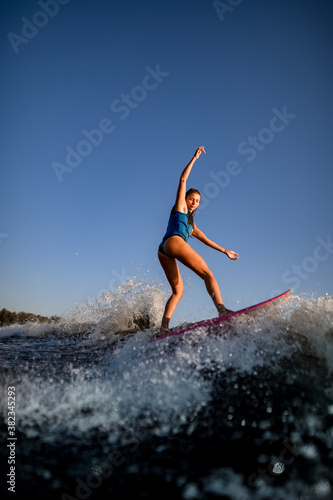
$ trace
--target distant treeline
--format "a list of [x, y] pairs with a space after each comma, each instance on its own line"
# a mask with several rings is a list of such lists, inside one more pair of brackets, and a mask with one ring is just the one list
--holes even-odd
[[20, 312], [18, 313], [9, 311], [4, 308], [0, 312], [0, 327], [5, 326], [16, 323], [20, 324], [24, 324], [28, 322], [45, 322], [58, 321], [60, 318], [56, 316], [52, 316], [51, 318], [39, 315], [36, 315], [32, 313]]

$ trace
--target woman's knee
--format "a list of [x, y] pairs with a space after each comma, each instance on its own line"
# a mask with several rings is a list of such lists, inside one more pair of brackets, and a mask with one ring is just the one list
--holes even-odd
[[208, 280], [209, 281], [214, 280], [214, 276], [211, 270], [208, 267], [202, 270], [201, 271], [200, 276], [204, 281]]
[[180, 285], [179, 285], [175, 287], [172, 287], [172, 291], [174, 296], [179, 300], [183, 297], [184, 291], [184, 287]]

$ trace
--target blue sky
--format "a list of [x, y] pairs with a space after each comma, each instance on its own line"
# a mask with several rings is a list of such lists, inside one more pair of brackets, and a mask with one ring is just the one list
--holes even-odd
[[[157, 247], [164, 234], [180, 174], [198, 146], [204, 145], [207, 153], [196, 162], [187, 185], [198, 188], [204, 196], [195, 224], [210, 238], [225, 247], [240, 253], [236, 262], [192, 239], [191, 244], [204, 258], [218, 280], [226, 306], [235, 309], [261, 301], [278, 291], [294, 288], [299, 293], [318, 296], [333, 293], [332, 156], [333, 101], [332, 30], [333, 5], [330, 1], [247, 0], [216, 2], [202, 0], [158, 2], [148, 1], [64, 0], [2, 2], [1, 27], [2, 76], [1, 85], [2, 132], [1, 136], [0, 307], [49, 315], [61, 313], [128, 278], [139, 275], [150, 281], [166, 282], [157, 259]], [[199, 319], [216, 314], [201, 280], [182, 266], [186, 293], [173, 321]]]

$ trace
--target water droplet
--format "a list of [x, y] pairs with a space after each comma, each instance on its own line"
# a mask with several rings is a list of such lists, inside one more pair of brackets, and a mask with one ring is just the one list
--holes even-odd
[[272, 470], [274, 474], [279, 474], [283, 473], [285, 469], [285, 465], [283, 463], [279, 462], [277, 463], [275, 463]]
[[92, 468], [92, 474], [95, 475], [102, 475], [103, 471], [103, 470], [99, 464], [95, 464]]
[[309, 459], [315, 459], [318, 455], [318, 451], [315, 445], [311, 444], [306, 444], [308, 445], [304, 445], [301, 449], [301, 455]]

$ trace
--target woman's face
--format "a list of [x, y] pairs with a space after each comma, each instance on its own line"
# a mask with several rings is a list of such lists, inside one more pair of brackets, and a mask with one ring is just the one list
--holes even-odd
[[186, 201], [188, 209], [192, 212], [198, 208], [201, 198], [201, 196], [197, 193], [191, 193], [187, 196]]

